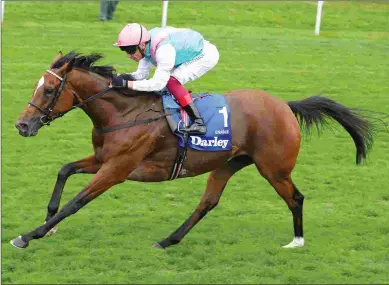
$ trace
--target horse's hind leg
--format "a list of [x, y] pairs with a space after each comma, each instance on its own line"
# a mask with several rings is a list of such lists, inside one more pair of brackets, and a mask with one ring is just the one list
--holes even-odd
[[253, 163], [253, 160], [248, 156], [240, 156], [230, 160], [220, 168], [216, 169], [211, 172], [207, 182], [207, 186], [199, 204], [196, 209], [188, 219], [174, 232], [167, 238], [153, 245], [153, 247], [164, 248], [179, 243], [190, 230], [210, 211], [217, 205], [229, 178], [240, 169]]
[[294, 237], [293, 241], [284, 247], [291, 248], [296, 247], [300, 247], [304, 245], [303, 230], [303, 205], [304, 197], [298, 190], [292, 181], [291, 174], [295, 166], [301, 143], [301, 135], [298, 123], [293, 113], [291, 112], [290, 107], [276, 99], [266, 98], [266, 102], [270, 109], [261, 113], [262, 116], [256, 124], [260, 126], [257, 131], [252, 133], [253, 139], [257, 143], [253, 144], [252, 157], [257, 168], [260, 173], [273, 187], [279, 195], [283, 198], [293, 215]]
[[[101, 165], [96, 158], [94, 154], [90, 156], [85, 158], [78, 161], [69, 163], [64, 165], [60, 170], [58, 174], [56, 183], [49, 203], [47, 209], [47, 215], [45, 221], [49, 221], [58, 211], [61, 198], [64, 187], [67, 180], [71, 175], [81, 173], [87, 173], [94, 174], [100, 169]], [[46, 235], [52, 235], [57, 231], [57, 227], [53, 227]]]
[[304, 245], [303, 230], [303, 205], [304, 197], [293, 183], [290, 175], [294, 165], [294, 163], [287, 163], [292, 161], [289, 159], [276, 161], [272, 160], [272, 161], [265, 159], [270, 156], [265, 155], [255, 160], [255, 163], [262, 176], [264, 176], [277, 192], [285, 201], [293, 215], [294, 235], [293, 241], [287, 245], [282, 247], [287, 248], [301, 247]]
[[285, 248], [291, 248], [300, 247], [304, 246], [303, 227], [303, 206], [304, 196], [299, 192], [297, 188], [293, 183], [290, 177], [280, 180], [271, 180], [269, 181], [277, 192], [284, 200], [287, 204], [293, 216], [294, 235], [294, 239], [288, 245], [282, 246]]

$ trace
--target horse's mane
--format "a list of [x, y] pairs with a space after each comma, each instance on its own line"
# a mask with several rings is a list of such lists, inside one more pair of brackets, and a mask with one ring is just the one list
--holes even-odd
[[96, 53], [92, 53], [88, 55], [83, 55], [74, 51], [72, 51], [67, 54], [58, 60], [54, 64], [53, 62], [52, 68], [60, 68], [60, 67], [74, 59], [75, 61], [73, 67], [81, 68], [82, 69], [93, 72], [107, 78], [112, 78], [115, 68], [112, 66], [107, 65], [101, 66], [93, 66], [94, 63], [104, 57], [102, 54]]
[[[93, 64], [104, 57], [101, 53], [92, 53], [88, 55], [83, 55], [74, 51], [72, 51], [67, 54], [52, 64], [51, 68], [59, 68], [74, 59], [73, 67], [80, 68], [100, 75], [104, 77], [112, 79], [113, 75], [116, 71], [114, 67], [109, 65], [99, 66], [93, 66]], [[135, 81], [136, 79], [129, 74], [121, 74], [122, 77], [127, 80]], [[160, 96], [160, 92], [147, 92], [155, 95]], [[123, 90], [119, 90], [117, 91], [123, 94], [127, 93]]]

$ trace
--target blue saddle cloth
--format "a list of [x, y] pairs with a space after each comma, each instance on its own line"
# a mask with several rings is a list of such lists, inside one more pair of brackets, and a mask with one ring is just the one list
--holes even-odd
[[[204, 135], [190, 135], [188, 141], [188, 147], [196, 150], [207, 151], [223, 151], [231, 149], [231, 134], [230, 111], [224, 96], [219, 94], [200, 93], [202, 94], [193, 94], [194, 102], [205, 122], [207, 129], [207, 133]], [[162, 99], [164, 108], [168, 113], [176, 113], [171, 116], [177, 124], [177, 127], [172, 130], [175, 135], [179, 138], [178, 143], [179, 146], [184, 147], [184, 134], [179, 132], [179, 129], [183, 127], [185, 119], [183, 120], [180, 112], [179, 111], [181, 108], [170, 93], [165, 91], [166, 92], [162, 92]], [[187, 113], [183, 114], [187, 117]]]

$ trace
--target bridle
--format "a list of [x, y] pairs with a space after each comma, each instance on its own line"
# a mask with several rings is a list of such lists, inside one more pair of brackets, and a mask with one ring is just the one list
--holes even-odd
[[65, 74], [63, 78], [54, 72], [50, 70], [46, 70], [46, 72], [50, 73], [61, 81], [61, 83], [56, 93], [55, 94], [53, 99], [47, 109], [44, 109], [33, 103], [29, 100], [28, 104], [34, 107], [39, 110], [41, 114], [43, 114], [40, 118], [40, 122], [44, 125], [49, 125], [54, 120], [64, 115], [74, 109], [80, 107], [84, 105], [90, 101], [106, 93], [113, 88], [109, 87], [94, 95], [82, 101], [80, 99], [72, 89], [71, 91], [75, 99], [78, 104], [73, 105], [70, 109], [64, 112], [60, 112], [53, 116], [53, 111], [64, 88], [66, 84], [67, 74]]
[[[44, 109], [33, 103], [29, 100], [28, 104], [36, 108], [43, 114], [40, 118], [40, 122], [44, 125], [49, 125], [54, 120], [64, 115], [74, 109], [81, 107], [87, 103], [101, 96], [114, 88], [112, 87], [108, 87], [100, 92], [84, 100], [79, 97], [74, 90], [69, 89], [78, 103], [72, 106], [69, 110], [53, 115], [53, 110], [66, 85], [67, 74], [65, 74], [63, 78], [54, 72], [50, 70], [46, 70], [46, 72], [50, 73], [61, 81], [61, 83], [52, 101], [47, 109]], [[102, 128], [95, 128], [98, 133], [102, 134], [142, 124], [151, 122], [156, 121], [179, 112], [177, 109], [174, 113], [167, 113], [157, 116], [137, 121], [124, 123], [110, 127]], [[130, 97], [143, 96], [148, 93], [143, 93], [140, 95], [134, 95]]]

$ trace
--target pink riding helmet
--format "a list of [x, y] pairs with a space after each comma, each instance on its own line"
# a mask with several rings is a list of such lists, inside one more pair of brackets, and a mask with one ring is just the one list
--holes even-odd
[[150, 35], [146, 28], [143, 26], [139, 24], [135, 23], [130, 23], [125, 26], [120, 32], [118, 36], [118, 39], [114, 46], [129, 46], [138, 45], [142, 43], [146, 42], [150, 40]]

